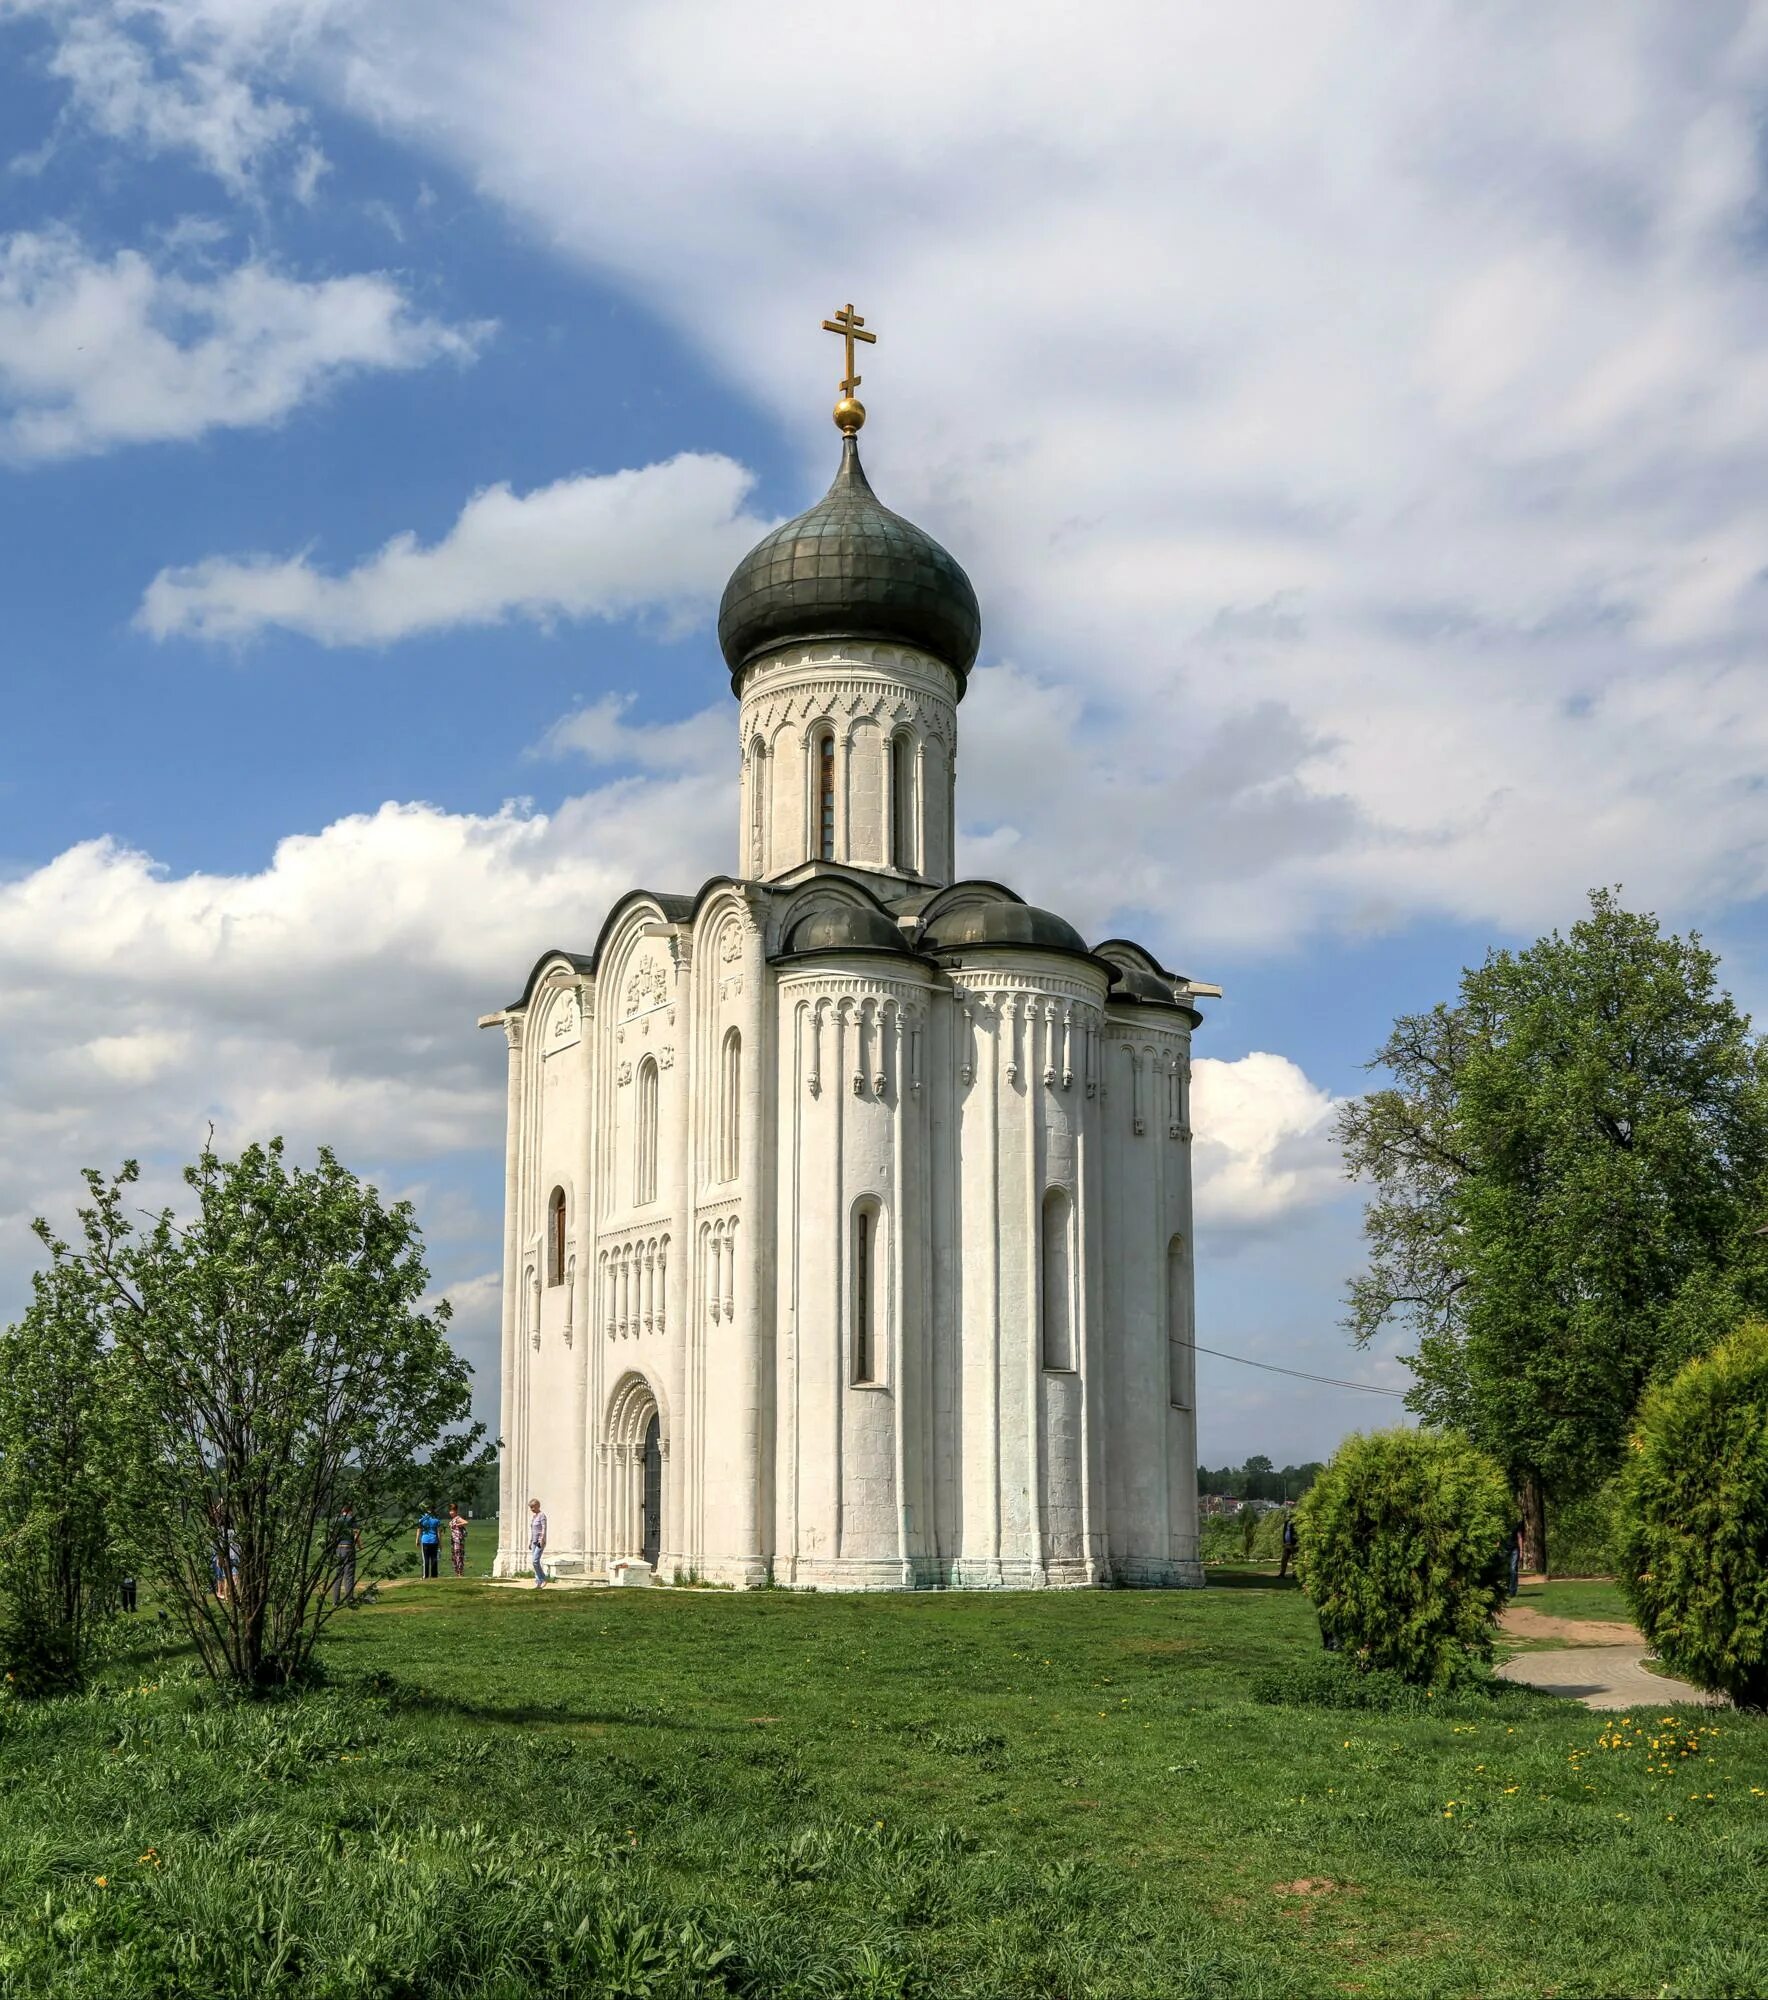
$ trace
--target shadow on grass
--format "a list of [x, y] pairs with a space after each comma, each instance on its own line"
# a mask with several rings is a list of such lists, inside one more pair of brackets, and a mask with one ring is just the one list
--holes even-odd
[[1232, 1589], [1295, 1592], [1301, 1588], [1295, 1576], [1279, 1577], [1273, 1572], [1212, 1567], [1205, 1570], [1206, 1587], [1210, 1589]]
[[636, 1704], [624, 1709], [589, 1708], [568, 1704], [478, 1702], [464, 1697], [400, 1686], [396, 1699], [402, 1712], [452, 1716], [482, 1724], [621, 1727], [707, 1734], [742, 1734], [733, 1725], [669, 1715], [648, 1704]]

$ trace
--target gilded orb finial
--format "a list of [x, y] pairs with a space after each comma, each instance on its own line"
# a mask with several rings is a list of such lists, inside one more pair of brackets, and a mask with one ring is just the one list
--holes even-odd
[[854, 366], [854, 345], [856, 341], [875, 345], [877, 335], [865, 330], [864, 316], [857, 315], [850, 301], [831, 318], [822, 322], [822, 329], [843, 335], [845, 344], [845, 374], [840, 384], [841, 393], [833, 411], [834, 421], [843, 436], [854, 436], [864, 423], [867, 412], [854, 393], [861, 380]]

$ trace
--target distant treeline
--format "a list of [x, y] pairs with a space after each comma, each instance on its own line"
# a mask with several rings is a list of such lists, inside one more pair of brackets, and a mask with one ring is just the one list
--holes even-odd
[[1254, 1454], [1239, 1468], [1212, 1469], [1200, 1466], [1197, 1474], [1199, 1495], [1220, 1495], [1239, 1500], [1295, 1501], [1306, 1493], [1324, 1467], [1321, 1461], [1276, 1468], [1268, 1457]]

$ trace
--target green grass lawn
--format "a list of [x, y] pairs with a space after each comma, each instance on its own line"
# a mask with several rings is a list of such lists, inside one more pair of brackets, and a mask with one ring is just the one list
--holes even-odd
[[108, 1697], [0, 1708], [0, 1994], [326, 1996], [645, 1994], [1158, 1996], [1762, 1994], [1768, 1976], [1768, 1719], [1679, 1714], [1690, 1755], [1665, 1756], [1667, 1707], [1621, 1722], [1524, 1692], [1408, 1715], [1268, 1705], [1253, 1683], [1317, 1659], [1317, 1633], [1299, 1592], [1241, 1572], [1205, 1592], [845, 1598], [782, 1593], [504, 1590], [450, 1580], [405, 1586], [337, 1622], [325, 1650], [331, 1686], [275, 1704], [221, 1705], [169, 1663], [135, 1669]]

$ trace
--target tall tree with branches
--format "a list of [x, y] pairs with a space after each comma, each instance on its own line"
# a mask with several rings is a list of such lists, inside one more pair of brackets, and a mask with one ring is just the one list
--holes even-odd
[[32, 1301], [18, 1324], [0, 1335], [0, 1662], [21, 1692], [42, 1693], [78, 1687], [85, 1677], [94, 1638], [117, 1605], [126, 1558], [119, 1544], [123, 1515], [116, 1501], [117, 1438], [102, 1289], [88, 1271], [63, 1263], [35, 1275]]
[[1400, 1018], [1371, 1065], [1393, 1080], [1343, 1109], [1338, 1128], [1348, 1173], [1372, 1186], [1364, 1223], [1369, 1266], [1350, 1286], [1347, 1327], [1361, 1344], [1396, 1322], [1414, 1334], [1412, 1407], [1426, 1422], [1465, 1431], [1504, 1465], [1517, 1490], [1534, 1562], [1546, 1566], [1545, 1501], [1588, 1493], [1619, 1464], [1627, 1423], [1645, 1386], [1711, 1346], [1748, 1312], [1768, 1306], [1768, 1255], [1757, 1232], [1768, 1219], [1768, 1056], [1718, 979], [1718, 961], [1697, 937], [1665, 936], [1654, 917], [1624, 910], [1616, 892], [1596, 891], [1582, 921], [1519, 952], [1497, 951], [1463, 974], [1457, 1002]]
[[323, 1148], [313, 1169], [289, 1165], [280, 1138], [225, 1161], [209, 1149], [185, 1174], [195, 1213], [181, 1223], [169, 1208], [138, 1230], [126, 1202], [139, 1171], [132, 1161], [109, 1179], [89, 1170], [78, 1249], [46, 1236], [59, 1269], [76, 1270], [101, 1294], [114, 1355], [122, 1492], [145, 1569], [168, 1594], [206, 1666], [215, 1677], [256, 1688], [298, 1678], [333, 1610], [338, 1515], [347, 1501], [358, 1516], [365, 1569], [403, 1540], [415, 1514], [483, 1462], [483, 1426], [469, 1423], [469, 1369], [446, 1339], [447, 1305], [423, 1309], [427, 1278], [411, 1205], [386, 1203]]

